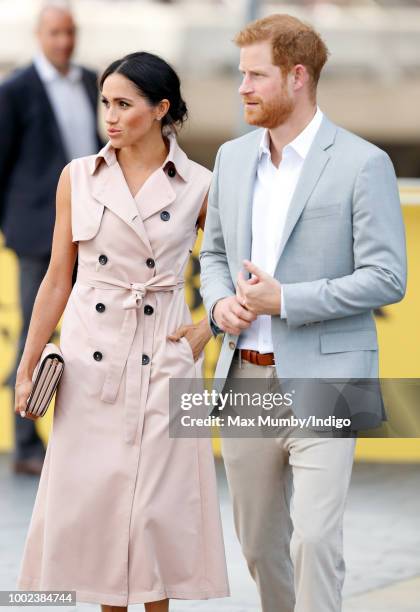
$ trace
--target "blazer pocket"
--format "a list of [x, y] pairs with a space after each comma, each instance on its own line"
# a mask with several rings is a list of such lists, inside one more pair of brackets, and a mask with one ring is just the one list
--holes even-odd
[[340, 213], [341, 205], [339, 204], [332, 204], [332, 205], [310, 208], [304, 210], [300, 218], [301, 221], [306, 221], [304, 220], [310, 219], [324, 217], [332, 215], [336, 215]]
[[378, 350], [378, 345], [376, 331], [374, 330], [354, 330], [356, 331], [335, 332], [320, 334], [320, 347], [321, 353], [334, 353], [365, 350]]

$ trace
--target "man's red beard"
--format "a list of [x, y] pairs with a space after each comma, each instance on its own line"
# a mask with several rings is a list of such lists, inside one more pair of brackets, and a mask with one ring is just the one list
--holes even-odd
[[244, 119], [248, 124], [271, 129], [275, 128], [284, 123], [290, 116], [294, 108], [294, 101], [284, 93], [281, 100], [273, 100], [269, 102], [264, 102], [259, 98], [253, 98], [248, 100], [250, 102], [257, 102], [256, 106], [244, 107]]

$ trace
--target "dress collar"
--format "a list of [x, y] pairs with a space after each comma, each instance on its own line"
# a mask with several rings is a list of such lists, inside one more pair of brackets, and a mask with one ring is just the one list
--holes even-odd
[[[189, 173], [189, 159], [179, 145], [175, 134], [172, 133], [167, 136], [169, 143], [169, 151], [167, 156], [161, 167], [165, 171], [168, 166], [174, 166], [177, 173], [186, 183], [188, 181]], [[108, 167], [117, 162], [117, 157], [115, 151], [115, 149], [109, 140], [104, 147], [92, 158], [91, 173], [93, 175], [101, 163], [102, 159], [106, 163]]]

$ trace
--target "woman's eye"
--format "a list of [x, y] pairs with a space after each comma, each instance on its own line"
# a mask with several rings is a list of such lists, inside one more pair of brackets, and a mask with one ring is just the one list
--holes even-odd
[[[119, 106], [122, 108], [129, 108], [130, 105], [127, 102], [123, 101], [119, 101]], [[108, 108], [109, 106], [110, 105], [108, 100], [104, 99], [102, 99], [101, 102], [102, 105]]]

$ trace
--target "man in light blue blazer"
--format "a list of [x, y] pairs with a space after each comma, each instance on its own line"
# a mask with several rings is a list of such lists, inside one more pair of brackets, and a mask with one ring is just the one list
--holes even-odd
[[[406, 257], [404, 229], [395, 173], [388, 155], [372, 144], [333, 124], [316, 105], [316, 87], [329, 52], [321, 38], [311, 27], [288, 15], [273, 15], [248, 25], [234, 40], [240, 48], [240, 69], [244, 77], [240, 87], [246, 123], [260, 128], [223, 145], [218, 151], [210, 194], [201, 254], [201, 291], [214, 334], [225, 333], [215, 376], [215, 388], [220, 392], [231, 379], [266, 379], [273, 389], [282, 379], [304, 378], [375, 379], [378, 375], [378, 346], [373, 310], [403, 299], [406, 286]], [[345, 569], [342, 547], [342, 521], [354, 456], [355, 431], [366, 425], [360, 394], [349, 395], [347, 409], [352, 421], [350, 437], [298, 437], [292, 426], [273, 438], [222, 438], [222, 451], [234, 508], [235, 527], [250, 571], [259, 589], [263, 612], [340, 612]], [[381, 400], [369, 408], [369, 426], [380, 424], [385, 418]], [[320, 407], [308, 405], [307, 415]]]

